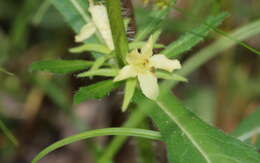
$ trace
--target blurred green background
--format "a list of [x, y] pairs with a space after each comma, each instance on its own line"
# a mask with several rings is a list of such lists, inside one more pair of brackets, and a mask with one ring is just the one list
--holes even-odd
[[[55, 58], [70, 59], [89, 59], [89, 54], [69, 54], [68, 49], [76, 45], [74, 41], [74, 33], [68, 26], [61, 15], [51, 4], [48, 0], [0, 0], [0, 68], [13, 74], [10, 74], [0, 71], [0, 163], [28, 163], [40, 151], [48, 145], [67, 136], [89, 129], [121, 126], [130, 114], [131, 109], [126, 113], [121, 113], [119, 102], [122, 98], [120, 93], [115, 93], [102, 100], [87, 101], [79, 105], [72, 105], [73, 94], [79, 87], [92, 83], [96, 80], [82, 79], [77, 79], [74, 74], [64, 76], [43, 72], [29, 72], [29, 65], [35, 61]], [[255, 111], [260, 104], [260, 57], [242, 46], [238, 45], [225, 51], [193, 73], [188, 77], [189, 83], [180, 84], [174, 89], [174, 93], [180, 97], [188, 108], [192, 108], [202, 119], [229, 133], [233, 131], [243, 118]], [[220, 28], [227, 33], [260, 18], [260, 0], [178, 0], [176, 6], [182, 9], [182, 12], [173, 9], [169, 16], [162, 25], [163, 32], [159, 42], [167, 44], [175, 40], [183, 33], [189, 31], [210, 14], [216, 13], [222, 10], [229, 12], [230, 16]], [[83, 142], [75, 143], [59, 150], [51, 154], [42, 161], [46, 163], [92, 163], [102, 149], [111, 139], [110, 137], [96, 139], [87, 144]], [[141, 149], [145, 149], [138, 139], [129, 139], [124, 145], [116, 156], [114, 161], [121, 163], [149, 162], [148, 159], [140, 159]], [[141, 30], [152, 18], [147, 16], [151, 9], [151, 6], [144, 7], [140, 0], [133, 1], [135, 18], [137, 23], [137, 30]], [[150, 143], [154, 148], [150, 151], [157, 162], [166, 162], [166, 153], [163, 143]], [[212, 32], [210, 36], [204, 41], [183, 56], [180, 60], [184, 61], [196, 52], [210, 44], [214, 39], [218, 38], [220, 34]], [[258, 35], [244, 41], [251, 47], [260, 50], [260, 36]], [[138, 127], [153, 127], [149, 119]], [[15, 138], [10, 135], [6, 137], [5, 133], [10, 134], [8, 130], [12, 132]], [[250, 143], [257, 143], [254, 137]]]

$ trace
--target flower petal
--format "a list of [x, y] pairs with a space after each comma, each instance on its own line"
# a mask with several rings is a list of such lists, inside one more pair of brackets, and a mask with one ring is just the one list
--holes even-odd
[[140, 87], [144, 95], [150, 99], [154, 100], [158, 97], [159, 93], [159, 89], [156, 76], [150, 72], [146, 73], [144, 73], [138, 74], [138, 80], [140, 84]]
[[120, 70], [120, 71], [118, 75], [114, 78], [114, 82], [115, 82], [127, 79], [127, 78], [136, 77], [137, 75], [137, 71], [136, 73], [135, 68], [129, 65], [128, 65], [124, 67]]
[[96, 29], [95, 25], [91, 22], [87, 24], [82, 27], [82, 29], [81, 29], [79, 34], [75, 36], [75, 41], [77, 42], [81, 42], [87, 39], [93, 35]]
[[142, 58], [143, 56], [146, 60], [147, 59], [152, 56], [153, 52], [153, 48], [154, 40], [152, 34], [149, 39], [142, 49], [141, 48], [141, 52]]
[[181, 67], [181, 65], [179, 61], [175, 59], [176, 60], [171, 60], [166, 57], [165, 55], [159, 54], [160, 55], [155, 55], [150, 58], [150, 62], [151, 66], [171, 72], [176, 69], [180, 69]]
[[127, 63], [130, 64], [138, 64], [138, 63], [143, 61], [141, 56], [137, 50], [136, 48], [135, 50], [134, 50], [127, 54], [126, 59]]
[[112, 35], [111, 31], [106, 7], [103, 5], [91, 5], [89, 8], [89, 12], [91, 13], [92, 17], [92, 19], [94, 23], [98, 29], [101, 34], [101, 35], [108, 47], [112, 50], [114, 50], [114, 45], [112, 37]]

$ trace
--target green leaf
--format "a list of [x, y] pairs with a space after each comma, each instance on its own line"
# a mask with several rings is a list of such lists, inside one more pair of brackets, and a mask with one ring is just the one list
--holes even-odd
[[[161, 24], [170, 11], [171, 9], [171, 7], [168, 7], [162, 10], [156, 10], [152, 12], [152, 15], [149, 15], [153, 18], [152, 19], [149, 24], [147, 24], [144, 28], [139, 30], [136, 36], [135, 41], [139, 41], [143, 40], [148, 36], [158, 29]], [[174, 1], [173, 3], [175, 3]]]
[[129, 79], [126, 81], [124, 93], [124, 98], [122, 108], [123, 113], [125, 111], [127, 111], [125, 110], [129, 107], [128, 106], [130, 103], [134, 94], [137, 82], [137, 80], [135, 79]]
[[171, 58], [175, 58], [181, 54], [189, 50], [203, 40], [205, 36], [207, 36], [209, 32], [221, 24], [223, 21], [228, 15], [227, 13], [223, 12], [218, 15], [214, 16], [209, 16], [205, 22], [203, 24], [196, 28], [191, 31], [192, 32], [187, 33], [180, 38], [176, 41], [169, 45], [168, 46], [162, 53], [166, 55]]
[[[222, 132], [200, 120], [197, 116], [187, 109], [180, 103], [178, 99], [173, 96], [166, 89], [165, 91], [161, 90], [161, 93], [156, 103], [151, 101], [144, 103], [140, 108], [148, 107], [149, 111], [147, 112], [159, 128], [162, 135], [163, 139], [167, 145], [168, 149], [168, 157], [172, 163], [178, 162], [182, 162], [203, 163], [253, 163], [260, 162], [260, 155], [255, 151], [253, 147], [247, 145], [232, 137], [226, 135]], [[142, 96], [140, 92], [138, 96]], [[142, 97], [138, 97], [139, 101]]]
[[232, 133], [233, 136], [237, 137], [242, 141], [244, 141], [250, 138], [255, 135], [259, 135], [260, 131], [260, 108], [257, 108], [257, 110], [243, 120], [238, 126]]
[[197, 115], [204, 121], [210, 124], [214, 124], [215, 120], [215, 112], [216, 114], [215, 108], [217, 101], [217, 96], [214, 89], [211, 89], [213, 88], [208, 86], [197, 84], [192, 84], [194, 85], [190, 87], [188, 86], [182, 91], [185, 91], [185, 99], [183, 99], [183, 102], [187, 108], [188, 108]]
[[88, 6], [87, 5], [87, 1], [85, 0], [65, 0], [67, 1], [61, 0], [51, 0], [51, 2], [59, 11], [64, 17], [66, 21], [72, 28], [77, 33], [79, 32], [83, 25], [85, 25], [90, 19], [86, 11]]
[[[230, 40], [225, 37], [220, 38], [210, 45], [202, 49], [191, 57], [183, 64], [183, 68], [178, 71], [178, 74], [185, 76], [191, 73], [196, 70], [202, 65], [219, 54], [225, 50], [237, 44], [236, 43], [236, 42]], [[235, 38], [241, 41], [244, 40], [249, 39], [249, 38], [254, 36], [260, 34], [260, 19], [251, 23], [239, 28], [235, 30], [229, 34], [230, 37]]]
[[32, 163], [36, 163], [45, 156], [49, 153], [57, 149], [69, 144], [86, 139], [87, 139], [99, 136], [118, 135], [131, 136], [144, 138], [154, 140], [160, 140], [161, 138], [161, 136], [159, 132], [148, 130], [143, 129], [127, 128], [106, 128], [104, 129], [100, 129], [89, 131], [83, 132], [79, 134], [74, 135], [61, 140], [47, 147], [36, 156], [34, 158], [32, 161]]
[[115, 83], [111, 80], [106, 80], [104, 81], [98, 82], [94, 84], [85, 87], [81, 87], [79, 91], [74, 95], [74, 103], [78, 104], [84, 101], [92, 99], [99, 99], [107, 95], [115, 88], [119, 86], [119, 84], [117, 83]]
[[[143, 41], [139, 41], [137, 42], [133, 42], [129, 43], [129, 49], [131, 50], [139, 48], [141, 48], [148, 42]], [[154, 44], [154, 48], [164, 48], [165, 46], [166, 45], [160, 44]]]
[[77, 47], [72, 48], [69, 50], [71, 53], [75, 53], [90, 52], [95, 52], [105, 54], [109, 54], [111, 52], [106, 46], [99, 44], [92, 43], [88, 43]]
[[77, 77], [84, 77], [99, 76], [113, 77], [116, 76], [118, 73], [118, 69], [102, 68], [103, 69], [92, 70], [78, 74]]
[[98, 57], [95, 61], [91, 68], [90, 67], [90, 71], [92, 71], [96, 70], [104, 64], [104, 63], [108, 58], [105, 56], [100, 56], [102, 57]]
[[260, 51], [259, 51], [255, 48], [252, 47], [246, 43], [245, 43], [241, 41], [236, 38], [230, 36], [225, 32], [219, 29], [215, 29], [216, 32], [222, 35], [238, 44], [249, 50], [254, 53], [258, 55], [260, 55]]
[[73, 72], [86, 69], [86, 68], [90, 67], [93, 63], [93, 62], [81, 60], [47, 60], [45, 61], [38, 61], [31, 64], [30, 69], [32, 71], [48, 71], [50, 72], [64, 74]]
[[33, 17], [32, 20], [32, 24], [36, 26], [37, 26], [42, 22], [43, 18], [47, 12], [51, 5], [50, 0], [47, 0], [43, 1], [40, 5], [40, 6], [37, 11], [38, 12], [35, 12]]
[[174, 80], [182, 82], [188, 82], [188, 80], [184, 77], [180, 75], [176, 74], [174, 74], [167, 72], [161, 71], [157, 71], [156, 74], [157, 77], [163, 79], [170, 80]]
[[188, 82], [188, 79], [180, 75], [176, 74], [172, 74], [172, 80], [183, 82]]
[[[152, 39], [153, 48], [162, 48], [165, 46], [161, 44], [156, 44], [157, 41], [161, 33], [161, 30], [159, 30], [155, 31], [152, 35], [153, 41]], [[141, 48], [148, 43], [146, 42], [148, 41], [133, 41], [135, 42], [131, 42], [129, 45], [129, 47], [132, 51], [132, 49]]]

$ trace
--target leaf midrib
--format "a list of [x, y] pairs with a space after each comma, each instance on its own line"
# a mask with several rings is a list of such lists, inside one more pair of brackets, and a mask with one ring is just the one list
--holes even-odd
[[184, 126], [182, 126], [180, 122], [176, 119], [174, 115], [172, 115], [172, 113], [168, 111], [168, 110], [161, 102], [157, 101], [156, 100], [157, 105], [170, 117], [183, 132], [191, 142], [201, 154], [206, 161], [208, 163], [213, 163], [210, 159], [206, 153], [202, 148], [196, 141], [190, 133], [186, 130]]
[[70, 0], [70, 1], [78, 12], [79, 12], [82, 17], [85, 21], [86, 23], [90, 21], [90, 18], [84, 13], [84, 9], [81, 8], [77, 1], [78, 0]]

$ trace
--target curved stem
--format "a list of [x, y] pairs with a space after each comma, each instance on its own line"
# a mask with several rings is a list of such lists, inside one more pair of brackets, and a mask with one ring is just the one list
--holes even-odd
[[99, 129], [90, 131], [88, 131], [78, 134], [74, 135], [61, 140], [47, 147], [36, 156], [32, 161], [32, 163], [36, 163], [45, 156], [49, 153], [59, 148], [72, 143], [78, 141], [82, 140], [99, 136], [118, 135], [128, 136], [132, 136], [150, 139], [155, 140], [161, 140], [161, 136], [159, 132], [155, 131], [141, 129], [129, 128], [107, 128], [103, 129]]

